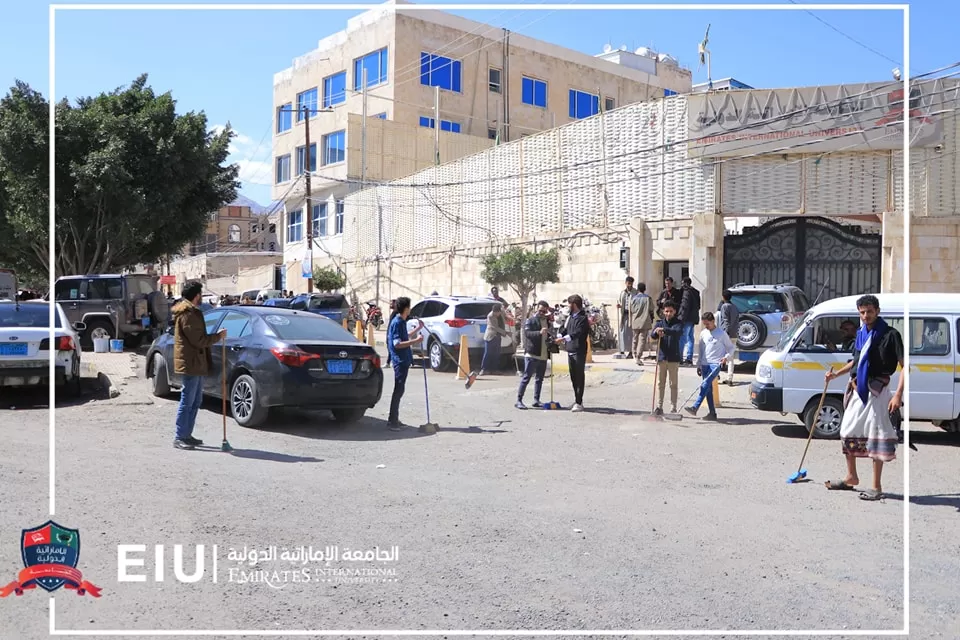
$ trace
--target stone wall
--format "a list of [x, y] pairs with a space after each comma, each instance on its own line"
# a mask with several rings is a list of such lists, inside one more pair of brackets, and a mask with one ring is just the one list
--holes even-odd
[[951, 218], [941, 217], [920, 217], [911, 219], [910, 228], [910, 291], [920, 293], [960, 293], [960, 234], [960, 216]]

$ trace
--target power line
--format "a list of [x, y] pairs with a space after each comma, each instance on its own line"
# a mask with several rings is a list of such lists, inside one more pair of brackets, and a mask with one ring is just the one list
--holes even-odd
[[[893, 59], [888, 56], [864, 43], [843, 31], [838, 28], [809, 10], [804, 9], [802, 10], [827, 27], [866, 50], [876, 55], [897, 65], [901, 65], [901, 62]], [[800, 4], [795, 0], [787, 0], [793, 4]]]

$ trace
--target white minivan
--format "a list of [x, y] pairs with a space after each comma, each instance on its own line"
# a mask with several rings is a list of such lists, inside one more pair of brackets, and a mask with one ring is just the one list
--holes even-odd
[[[839, 436], [843, 394], [850, 377], [845, 376], [831, 382], [818, 423], [815, 415], [824, 384], [824, 374], [831, 367], [838, 370], [852, 358], [852, 333], [860, 324], [856, 303], [860, 295], [828, 300], [812, 308], [788, 332], [784, 333], [776, 346], [763, 353], [758, 363], [750, 395], [753, 406], [762, 411], [796, 414], [810, 430], [817, 423], [815, 437], [834, 438]], [[905, 400], [912, 421], [930, 421], [949, 432], [960, 432], [960, 294], [879, 294], [880, 314], [891, 326], [904, 333], [904, 305], [909, 302], [910, 336], [903, 336], [910, 366], [909, 397]], [[891, 380], [891, 388], [896, 389], [900, 371]]]

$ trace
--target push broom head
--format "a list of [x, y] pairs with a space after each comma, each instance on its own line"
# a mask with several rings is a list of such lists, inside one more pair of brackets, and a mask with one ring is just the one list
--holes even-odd
[[221, 447], [221, 451], [224, 452], [231, 452], [234, 450], [233, 449], [229, 443], [225, 438], [222, 442]]
[[786, 482], [790, 484], [796, 483], [805, 480], [807, 475], [807, 469], [802, 469], [789, 477]]
[[476, 380], [478, 376], [477, 372], [471, 372], [467, 377], [465, 385], [465, 389], [470, 389]]
[[561, 405], [557, 402], [551, 401], [549, 402], [543, 403], [543, 410], [561, 410]]

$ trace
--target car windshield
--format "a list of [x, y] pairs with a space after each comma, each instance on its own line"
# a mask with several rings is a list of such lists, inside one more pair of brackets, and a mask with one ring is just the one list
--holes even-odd
[[277, 314], [264, 314], [262, 318], [270, 329], [279, 339], [287, 341], [299, 341], [303, 340], [318, 341], [356, 341], [355, 337], [340, 325], [326, 318], [308, 314], [304, 315], [287, 313]]
[[328, 296], [316, 297], [310, 299], [309, 306], [310, 309], [325, 310], [339, 310], [348, 307], [345, 298], [341, 296], [336, 296], [332, 297]]
[[733, 292], [731, 301], [737, 308], [740, 313], [773, 313], [786, 311], [786, 306], [780, 293], [766, 292]]
[[476, 302], [459, 304], [455, 308], [455, 318], [462, 319], [485, 319], [493, 309], [495, 302]]
[[[49, 328], [49, 307], [45, 304], [21, 304], [18, 310], [17, 305], [3, 302], [0, 306], [0, 327], [45, 328]], [[55, 328], [61, 328], [59, 314], [54, 312]]]
[[775, 351], [780, 352], [784, 351], [793, 341], [796, 335], [805, 327], [807, 323], [812, 317], [812, 312], [807, 311], [798, 322], [793, 323], [789, 330], [782, 334], [780, 339], [774, 349]]

